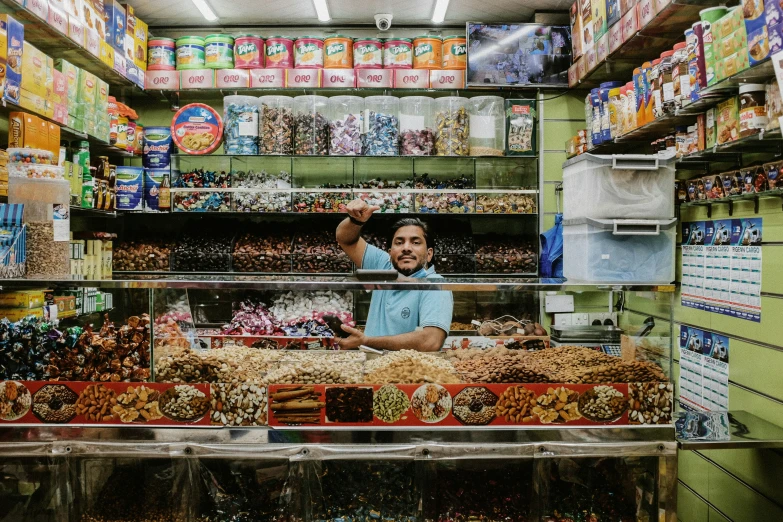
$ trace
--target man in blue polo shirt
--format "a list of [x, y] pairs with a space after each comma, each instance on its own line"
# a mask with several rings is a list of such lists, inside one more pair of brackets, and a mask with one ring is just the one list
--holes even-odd
[[[362, 345], [377, 349], [390, 350], [413, 349], [421, 351], [437, 351], [442, 347], [450, 328], [453, 308], [453, 297], [450, 291], [424, 290], [403, 290], [381, 291], [375, 290], [372, 296], [365, 332], [343, 325], [342, 329], [351, 335], [338, 341], [341, 349], [355, 349]], [[416, 218], [401, 219], [392, 226], [393, 235], [388, 253], [368, 244], [361, 236], [362, 228], [379, 207], [368, 205], [358, 198], [347, 205], [348, 218], [342, 221], [336, 230], [336, 240], [358, 268], [381, 270], [396, 269], [401, 275], [411, 278], [442, 279], [429, 264], [434, 252], [429, 239], [427, 224]]]

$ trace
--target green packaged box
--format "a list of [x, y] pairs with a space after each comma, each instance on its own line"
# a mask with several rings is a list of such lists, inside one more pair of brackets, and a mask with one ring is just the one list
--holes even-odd
[[76, 101], [78, 89], [79, 68], [64, 59], [57, 59], [55, 62], [55, 68], [65, 76], [67, 84], [67, 89], [68, 105]]
[[743, 12], [742, 7], [738, 6], [729, 10], [729, 12], [714, 23], [712, 25], [713, 41], [721, 40], [727, 37], [737, 30], [744, 26]]
[[531, 99], [509, 99], [505, 101], [506, 127], [506, 155], [521, 156], [532, 156], [536, 155], [536, 101]]
[[98, 78], [88, 71], [80, 70], [79, 72], [78, 81], [77, 102], [94, 108], [96, 104], [98, 85]]

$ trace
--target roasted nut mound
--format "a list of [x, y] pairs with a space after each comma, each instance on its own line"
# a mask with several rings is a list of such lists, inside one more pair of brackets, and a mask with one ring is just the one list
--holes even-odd
[[493, 357], [486, 357], [461, 361], [455, 364], [455, 368], [467, 382], [496, 383], [543, 383], [552, 382], [546, 374], [540, 372], [533, 366], [526, 363], [526, 355], [522, 353], [518, 355], [512, 354]]
[[115, 417], [112, 408], [117, 404], [116, 393], [102, 384], [94, 384], [86, 387], [81, 393], [76, 405], [76, 411], [77, 415], [83, 415], [88, 421], [99, 422], [105, 422], [110, 421]]
[[211, 386], [211, 405], [212, 411], [211, 418], [212, 424], [228, 426], [259, 426], [267, 424], [267, 413], [266, 388], [252, 384], [241, 384], [215, 383]]
[[117, 415], [123, 423], [138, 422], [145, 422], [162, 418], [163, 414], [160, 410], [159, 403], [160, 393], [157, 391], [142, 385], [137, 387], [129, 386], [126, 392], [117, 396], [117, 403], [112, 409], [113, 413]]
[[261, 380], [265, 384], [350, 384], [362, 382], [362, 365], [351, 363], [333, 363], [329, 360], [315, 360], [311, 362], [306, 362], [283, 365], [279, 368], [271, 371]]
[[488, 424], [495, 418], [496, 412], [495, 407], [498, 397], [485, 387], [470, 387], [464, 389], [457, 394], [454, 398], [452, 411], [455, 418], [465, 425], [484, 425]]
[[376, 384], [407, 384], [427, 383], [456, 384], [462, 382], [450, 362], [440, 357], [411, 350], [403, 350], [391, 353], [367, 362], [365, 366], [365, 382]]
[[193, 421], [203, 417], [209, 408], [210, 402], [204, 393], [192, 386], [184, 385], [178, 385], [164, 391], [160, 398], [160, 407], [162, 412], [166, 417], [176, 421]]
[[357, 388], [331, 387], [326, 389], [326, 413], [327, 421], [331, 422], [354, 423], [367, 423], [372, 422], [373, 412], [373, 392], [372, 388]]
[[[192, 351], [188, 348], [175, 350], [171, 353], [160, 357], [156, 361], [156, 382], [191, 383], [215, 382], [232, 383], [248, 383], [261, 384], [263, 378], [267, 371], [274, 367], [281, 356], [278, 351], [265, 350], [240, 346], [227, 346], [220, 349], [201, 351]], [[156, 339], [156, 352], [159, 345]]]
[[406, 393], [393, 385], [387, 384], [375, 391], [373, 401], [373, 410], [376, 417], [387, 423], [392, 423], [397, 422], [410, 407], [410, 401]]
[[442, 386], [435, 384], [427, 384], [418, 388], [414, 393], [411, 402], [412, 411], [417, 418], [422, 421], [428, 423], [437, 423], [444, 419], [448, 414], [452, 406], [452, 399], [450, 393]]
[[628, 399], [618, 390], [610, 386], [601, 385], [585, 391], [580, 395], [579, 402], [579, 412], [587, 419], [599, 422], [613, 421], [621, 417], [628, 407]]
[[518, 355], [521, 353], [517, 350], [511, 350], [503, 346], [498, 346], [486, 349], [478, 348], [461, 348], [445, 351], [444, 355], [446, 359], [456, 363], [459, 361], [482, 358], [488, 358], [509, 355]]
[[562, 387], [553, 388], [549, 387], [546, 393], [537, 398], [537, 405], [533, 408], [532, 412], [538, 416], [542, 423], [560, 423], [572, 421], [582, 417], [578, 410], [578, 402], [579, 394], [577, 391]]
[[47, 384], [38, 390], [33, 397], [32, 406], [33, 412], [42, 422], [49, 423], [66, 423], [73, 419], [76, 414], [76, 403], [78, 399], [78, 395], [68, 387], [58, 384]]
[[535, 392], [522, 386], [509, 386], [503, 393], [497, 402], [495, 407], [497, 416], [502, 418], [511, 423], [530, 422], [534, 420], [533, 410], [537, 404]]
[[649, 362], [635, 361], [628, 362], [620, 360], [616, 360], [609, 364], [581, 370], [564, 375], [562, 382], [588, 384], [616, 383], [637, 382], [659, 382], [666, 381], [666, 377], [657, 365]]
[[476, 331], [476, 326], [470, 323], [452, 322], [449, 328], [453, 331]]
[[629, 384], [629, 419], [632, 424], [668, 424], [672, 423], [673, 387], [672, 383], [633, 383]]
[[5, 382], [0, 382], [0, 419], [8, 421], [13, 421], [22, 417], [29, 411], [31, 404], [31, 394], [24, 384], [14, 381], [7, 381]]

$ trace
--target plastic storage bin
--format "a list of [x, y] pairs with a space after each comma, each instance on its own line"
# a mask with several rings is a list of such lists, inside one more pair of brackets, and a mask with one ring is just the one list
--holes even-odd
[[601, 219], [667, 219], [674, 216], [674, 180], [675, 176], [674, 159], [662, 159], [654, 155], [617, 155], [609, 156], [584, 154], [563, 163], [564, 219], [569, 220], [586, 218]]
[[400, 113], [399, 122], [400, 126], [401, 154], [405, 156], [429, 156], [433, 154], [435, 137], [432, 107], [433, 98], [424, 96], [408, 96], [400, 99]]
[[675, 279], [675, 263], [676, 219], [650, 220], [605, 220], [588, 218], [577, 220], [565, 220], [563, 230], [564, 252], [564, 276], [570, 281], [653, 284], [669, 284]]
[[259, 97], [259, 153], [263, 155], [288, 155], [292, 154], [294, 125], [293, 108], [294, 99], [287, 96], [269, 95]]
[[469, 101], [466, 97], [451, 97], [438, 98], [433, 101], [435, 123], [436, 127], [435, 146], [437, 156], [469, 156], [469, 120], [467, 108]]
[[327, 115], [328, 98], [316, 95], [304, 95], [294, 98], [294, 121], [295, 125], [294, 150], [294, 155], [326, 155], [328, 151], [329, 131], [329, 122]]
[[505, 151], [505, 127], [506, 123], [504, 106], [505, 102], [503, 98], [498, 96], [479, 96], [470, 99], [469, 110], [469, 134], [470, 156], [503, 156]]
[[399, 156], [399, 113], [400, 103], [398, 98], [393, 96], [370, 96], [365, 99], [365, 107], [363, 119], [362, 148], [362, 154], [369, 156]]

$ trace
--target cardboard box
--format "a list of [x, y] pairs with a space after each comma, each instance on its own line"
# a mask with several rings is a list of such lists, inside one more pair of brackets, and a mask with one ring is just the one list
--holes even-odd
[[33, 316], [40, 319], [44, 317], [43, 308], [35, 308], [31, 309], [23, 308], [9, 308], [0, 310], [0, 316], [7, 319], [12, 322], [18, 321], [28, 316]]
[[104, 7], [104, 19], [106, 22], [105, 31], [106, 29], [106, 42], [110, 44], [118, 53], [124, 53], [126, 26], [127, 18], [125, 9], [115, 0], [105, 0]]
[[34, 289], [32, 290], [25, 290], [0, 293], [0, 308], [20, 308], [27, 309], [40, 308], [45, 304], [44, 295], [47, 290], [43, 289]]
[[[570, 66], [568, 70], [568, 82], [569, 88], [575, 87], [578, 83], [579, 78], [578, 75], [578, 63], [576, 62]], [[580, 57], [578, 60], [582, 59]]]
[[596, 48], [596, 57], [597, 63], [601, 63], [605, 61], [608, 55], [609, 51], [609, 33], [607, 32], [597, 41]]
[[610, 27], [609, 32], [609, 52], [610, 54], [618, 50], [624, 41], [622, 35], [622, 23], [618, 23]]
[[637, 6], [638, 17], [638, 21], [639, 29], [646, 27], [655, 17], [656, 12], [653, 4], [653, 0], [640, 0]]
[[105, 113], [108, 109], [109, 86], [106, 82], [99, 78], [96, 78], [97, 83], [96, 96], [96, 104], [95, 109], [98, 114]]
[[120, 3], [121, 7], [125, 10], [126, 17], [125, 32], [126, 35], [134, 36], [135, 32], [136, 22], [136, 18], [134, 9], [131, 5], [124, 3]]
[[47, 18], [49, 7], [47, 0], [24, 0], [24, 6], [27, 10], [31, 12], [43, 20], [47, 20]]
[[194, 70], [180, 71], [180, 88], [184, 90], [187, 89], [196, 89], [215, 88], [215, 71], [211, 69], [201, 69], [199, 70]]
[[67, 14], [63, 11], [54, 7], [50, 7], [48, 11], [48, 18], [47, 16], [48, 25], [52, 27], [59, 32], [64, 35], [68, 36], [68, 21]]
[[44, 116], [46, 112], [46, 98], [43, 96], [28, 92], [23, 89], [21, 92], [19, 104], [22, 108]]
[[770, 28], [783, 22], [783, 7], [779, 0], [767, 0], [764, 2], [765, 12], [765, 23]]
[[[178, 71], [147, 71], [145, 81], [145, 89], [152, 90], [175, 90], [179, 89], [179, 82], [180, 80]], [[251, 77], [253, 77], [253, 71], [251, 71]]]
[[3, 98], [13, 103], [18, 104], [21, 93], [22, 68], [24, 44], [24, 26], [9, 15], [5, 14], [0, 14], [0, 32], [4, 29], [6, 43], [2, 46], [5, 51], [6, 62], [5, 71], [5, 82], [3, 92]]
[[719, 41], [713, 46], [713, 50], [717, 59], [721, 59], [732, 55], [738, 52], [748, 50], [748, 44], [746, 32], [744, 26]]
[[79, 17], [68, 15], [68, 37], [73, 41], [82, 47], [86, 47], [86, 37], [84, 25]]
[[783, 49], [783, 22], [778, 24], [770, 27], [768, 27], [769, 37], [770, 57]]
[[79, 69], [78, 83], [76, 101], [81, 104], [84, 104], [85, 106], [94, 107], [96, 103], [98, 86], [97, 77], [90, 72]]
[[48, 100], [54, 104], [66, 105], [68, 101], [68, 85], [66, 77], [62, 72], [56, 69], [51, 70], [52, 76], [52, 86], [51, 93]]
[[133, 37], [133, 41], [134, 51], [133, 61], [136, 66], [143, 71], [147, 71], [147, 44], [135, 37]]
[[100, 55], [99, 57], [102, 63], [106, 64], [108, 67], [113, 68], [115, 64], [115, 49], [108, 43], [104, 41], [100, 41]]
[[606, 8], [606, 0], [591, 0], [591, 11], [593, 27], [593, 38], [597, 45], [598, 40], [608, 31], [608, 24]]
[[51, 112], [52, 110], [52, 119], [59, 123], [63, 125], [68, 125], [68, 106], [64, 104], [54, 104], [50, 104], [52, 105]]
[[[427, 71], [412, 69], [393, 69], [393, 88], [417, 88], [428, 89], [430, 86], [430, 76]], [[325, 87], [326, 75], [323, 75], [322, 79], [322, 83]]]
[[356, 71], [357, 79], [357, 87], [378, 88], [391, 88], [393, 85], [393, 69], [360, 69]]
[[624, 42], [627, 41], [635, 35], [639, 30], [638, 6], [634, 6], [621, 18], [622, 30], [622, 38]]
[[124, 55], [124, 51], [121, 52], [115, 51], [114, 56], [114, 62], [113, 69], [122, 75], [127, 77], [127, 61]]
[[576, 0], [571, 6], [570, 11], [570, 23], [572, 35], [572, 54], [574, 61], [583, 55], [583, 51], [582, 18], [580, 8], [580, 0]]
[[728, 13], [712, 24], [712, 31], [714, 36], [714, 40], [721, 40], [725, 38], [735, 31], [744, 26], [744, 22], [741, 7], [733, 7]]
[[97, 58], [100, 58], [100, 54], [102, 39], [99, 34], [96, 30], [90, 29], [85, 28], [85, 47], [89, 53]]
[[739, 139], [739, 124], [738, 109], [739, 105], [738, 98], [735, 96], [717, 105], [717, 139], [716, 141], [718, 145]]
[[[222, 69], [217, 71], [216, 72], [216, 86], [219, 88], [226, 88], [230, 89], [237, 88], [248, 88], [250, 85], [250, 74], [248, 69]], [[320, 86], [320, 75], [317, 70], [309, 70], [313, 75], [318, 77], [319, 81], [317, 86]]]
[[32, 144], [37, 142], [38, 127], [37, 123], [32, 115], [28, 113], [19, 111], [9, 113], [9, 129], [8, 148], [22, 148], [26, 146], [32, 147]]
[[61, 131], [60, 126], [55, 123], [49, 122], [47, 123], [48, 129], [48, 146], [46, 150], [49, 150], [53, 152], [55, 161], [59, 164], [60, 141], [61, 135]]
[[[285, 69], [286, 76], [286, 87], [316, 88], [321, 86], [321, 75], [319, 70], [315, 69]], [[220, 77], [223, 71], [218, 71], [218, 77]]]
[[139, 68], [132, 61], [126, 61], [126, 77], [130, 80], [136, 85], [143, 89], [145, 82], [145, 71], [143, 71]]
[[62, 73], [65, 79], [66, 87], [66, 95], [67, 99], [65, 103], [67, 106], [75, 105], [78, 95], [79, 75], [80, 69], [64, 59], [57, 59], [54, 63], [56, 70]]
[[28, 42], [24, 42], [24, 50], [22, 60], [22, 70], [21, 89], [31, 94], [46, 98], [47, 94], [46, 86], [47, 74], [47, 55]]
[[60, 2], [62, 10], [64, 10], [69, 17], [71, 16], [76, 18], [81, 21], [84, 17], [82, 7], [82, 0], [61, 0]]
[[764, 24], [762, 24], [754, 30], [747, 29], [747, 37], [749, 61], [751, 66], [755, 65], [766, 59], [769, 55], [770, 45], [769, 40], [768, 27]]
[[620, 0], [606, 0], [607, 8], [606, 6], [608, 25], [610, 28], [619, 22], [622, 16], [620, 2]]
[[594, 27], [592, 13], [592, 4], [591, 0], [580, 0], [580, 11], [582, 18], [582, 50], [583, 54], [587, 54], [588, 50], [593, 49], [595, 45], [594, 36]]
[[104, 11], [103, 6], [100, 6], [100, 10], [96, 10], [95, 6], [88, 0], [83, 0], [82, 13], [83, 13], [82, 20], [84, 22], [86, 30], [92, 30], [96, 32], [101, 41], [106, 41], [106, 26], [104, 16]]

